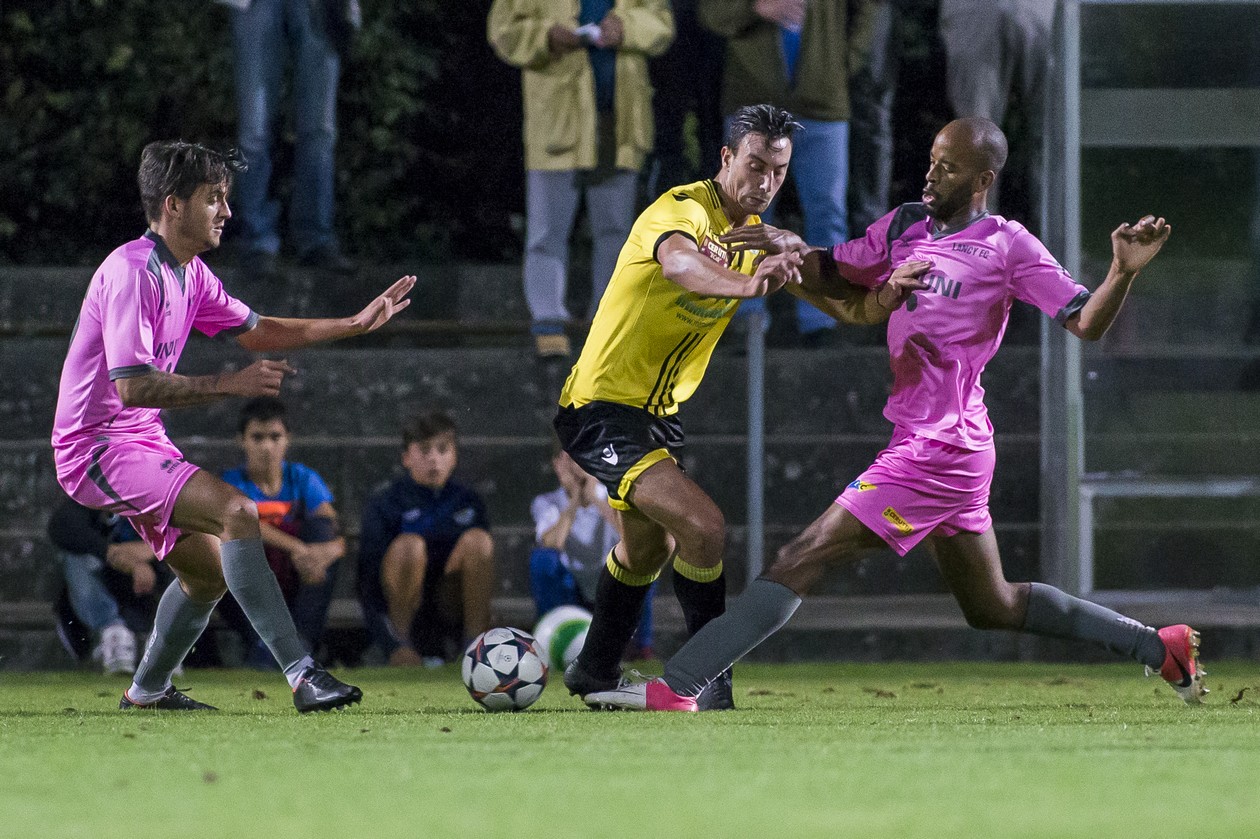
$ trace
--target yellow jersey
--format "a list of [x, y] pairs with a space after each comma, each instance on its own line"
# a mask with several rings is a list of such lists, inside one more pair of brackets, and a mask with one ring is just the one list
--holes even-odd
[[[580, 406], [593, 401], [608, 401], [642, 408], [657, 416], [671, 415], [694, 393], [705, 372], [715, 346], [741, 301], [736, 298], [703, 296], [689, 291], [665, 277], [656, 257], [657, 247], [673, 234], [681, 234], [696, 243], [701, 253], [727, 268], [752, 276], [759, 251], [731, 251], [717, 239], [732, 228], [722, 208], [716, 184], [710, 179], [675, 188], [662, 195], [638, 217], [620, 253], [613, 275], [601, 300], [585, 345], [563, 388], [560, 399], [561, 406]], [[757, 224], [761, 219], [749, 215], [746, 224]]]

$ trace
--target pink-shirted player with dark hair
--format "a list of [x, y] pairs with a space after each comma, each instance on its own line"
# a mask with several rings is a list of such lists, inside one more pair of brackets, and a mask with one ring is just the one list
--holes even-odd
[[277, 582], [265, 559], [256, 506], [242, 492], [187, 461], [167, 436], [159, 414], [162, 409], [199, 405], [231, 397], [276, 396], [291, 366], [280, 360], [260, 360], [238, 371], [191, 377], [173, 372], [192, 328], [210, 336], [233, 336], [242, 347], [255, 352], [281, 351], [371, 332], [408, 306], [415, 276], [402, 277], [352, 318], [289, 319], [261, 316], [228, 294], [198, 254], [218, 246], [229, 211], [227, 197], [233, 173], [243, 169], [241, 160], [189, 142], [155, 142], [143, 149], [138, 181], [149, 228], [141, 237], [113, 251], [93, 276], [85, 296], [63, 368], [52, 440], [59, 484], [78, 503], [126, 516], [160, 560], [164, 560], [178, 577], [162, 596], [144, 657], [119, 705], [123, 709], [214, 710], [172, 687], [171, 675], [205, 628], [217, 601], [230, 590], [285, 672], [298, 711], [328, 710], [360, 701], [361, 691], [336, 679], [314, 661], [296, 631]]
[[[805, 254], [804, 284], [793, 291], [827, 310], [826, 276], [835, 271], [854, 284], [881, 289], [877, 302], [891, 313], [887, 329], [894, 383], [884, 414], [895, 426], [891, 442], [818, 519], [778, 552], [776, 561], [723, 615], [706, 625], [666, 665], [663, 678], [585, 697], [588, 702], [645, 710], [695, 710], [695, 698], [706, 684], [784, 624], [827, 566], [854, 561], [864, 550], [886, 544], [902, 555], [926, 537], [946, 582], [971, 626], [1087, 641], [1133, 658], [1162, 675], [1186, 703], [1198, 703], [1205, 691], [1197, 661], [1198, 633], [1185, 624], [1156, 629], [1042, 583], [1008, 583], [1003, 572], [987, 503], [995, 462], [992, 430], [979, 377], [1001, 342], [1013, 299], [1036, 306], [1077, 337], [1096, 341], [1110, 328], [1137, 273], [1159, 252], [1172, 228], [1151, 215], [1112, 232], [1113, 261], [1106, 279], [1093, 293], [1072, 279], [1039, 241], [1020, 224], [986, 212], [986, 195], [1007, 157], [1006, 139], [996, 124], [971, 117], [950, 123], [935, 137], [921, 203], [903, 205], [871, 226], [864, 237], [827, 250], [809, 249], [794, 234], [763, 226], [730, 231], [726, 243], [774, 253], [792, 249]], [[913, 261], [930, 264], [917, 286], [885, 284], [893, 269]]]

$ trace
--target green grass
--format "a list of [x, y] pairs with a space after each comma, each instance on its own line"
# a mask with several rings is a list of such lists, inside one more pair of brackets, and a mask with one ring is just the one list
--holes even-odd
[[193, 671], [179, 681], [194, 697], [221, 706], [214, 714], [120, 713], [115, 707], [123, 682], [82, 673], [0, 674], [0, 837], [65, 837], [559, 837], [1053, 837], [1260, 836], [1260, 669], [1251, 664], [1216, 664], [1209, 677], [1210, 705], [1186, 708], [1161, 682], [1139, 678], [1134, 666], [940, 664], [923, 665], [797, 665], [740, 667], [735, 678], [738, 711], [695, 715], [587, 713], [555, 683], [528, 713], [488, 715], [472, 704], [453, 669], [408, 672], [370, 670], [342, 673], [363, 686], [368, 699], [352, 711], [299, 718], [280, 677], [244, 671]]

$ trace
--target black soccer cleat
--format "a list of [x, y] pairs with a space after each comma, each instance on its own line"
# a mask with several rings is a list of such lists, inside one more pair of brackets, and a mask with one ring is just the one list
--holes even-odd
[[296, 708], [300, 713], [332, 710], [361, 702], [363, 692], [356, 686], [345, 684], [333, 676], [316, 663], [304, 670], [293, 690], [293, 701]]
[[[593, 676], [580, 666], [579, 660], [575, 659], [565, 669], [563, 681], [570, 694], [584, 698], [588, 694], [616, 690], [622, 682], [620, 675], [614, 677], [601, 679]], [[598, 707], [594, 705], [590, 707]]]
[[196, 711], [206, 710], [213, 711], [219, 710], [217, 707], [194, 700], [173, 686], [167, 689], [163, 696], [151, 703], [143, 704], [131, 701], [125, 691], [119, 705], [120, 710], [136, 709], [147, 710]]
[[736, 709], [733, 698], [732, 671], [729, 667], [722, 673], [702, 691], [696, 699], [698, 711], [730, 710]]

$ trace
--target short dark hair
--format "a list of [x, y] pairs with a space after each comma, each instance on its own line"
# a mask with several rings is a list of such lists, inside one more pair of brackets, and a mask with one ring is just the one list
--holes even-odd
[[421, 443], [446, 433], [455, 434], [457, 430], [455, 422], [449, 415], [441, 411], [431, 411], [416, 415], [404, 425], [402, 443], [404, 450], [414, 443]]
[[148, 221], [152, 223], [160, 220], [163, 205], [167, 197], [173, 195], [182, 200], [188, 200], [200, 185], [226, 183], [230, 186], [233, 174], [246, 170], [245, 159], [235, 150], [220, 152], [200, 144], [181, 141], [158, 141], [147, 144], [142, 152], [138, 181], [142, 204]]
[[741, 107], [730, 119], [727, 130], [726, 146], [734, 152], [748, 134], [758, 134], [764, 136], [768, 142], [781, 138], [791, 139], [795, 131], [804, 127], [787, 110], [768, 104], [760, 104]]
[[278, 419], [288, 432], [287, 411], [285, 403], [279, 398], [271, 396], [261, 396], [249, 400], [241, 408], [238, 420], [238, 434], [243, 436], [249, 423], [255, 421], [266, 423]]

